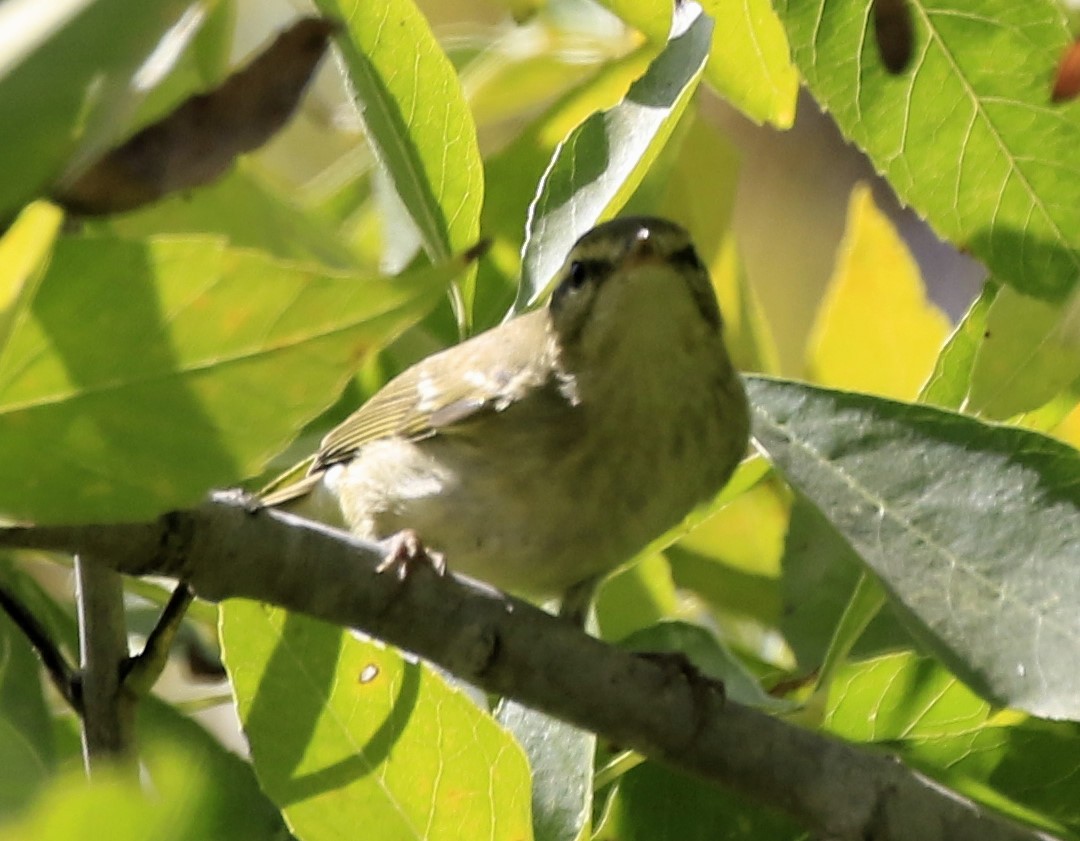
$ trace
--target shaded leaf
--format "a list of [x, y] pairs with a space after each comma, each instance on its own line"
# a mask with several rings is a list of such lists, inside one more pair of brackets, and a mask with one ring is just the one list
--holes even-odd
[[524, 751], [528, 760], [532, 783], [532, 816], [535, 841], [572, 841], [588, 834], [593, 805], [593, 761], [596, 750], [597, 736], [510, 700], [503, 700], [498, 707], [494, 717], [514, 738]]
[[705, 677], [723, 684], [724, 694], [740, 703], [761, 708], [779, 709], [788, 707], [785, 703], [772, 698], [766, 693], [746, 668], [711, 631], [699, 625], [678, 621], [665, 621], [636, 632], [621, 641], [620, 646], [630, 650], [652, 654], [666, 653], [685, 656]]
[[257, 148], [275, 134], [290, 118], [337, 25], [317, 18], [305, 18], [294, 24], [245, 67], [214, 90], [189, 99], [163, 119], [143, 129], [54, 193], [55, 201], [80, 215], [97, 215], [123, 212], [153, 202], [168, 194], [206, 184], [220, 177], [232, 164], [237, 155]]
[[500, 728], [464, 694], [446, 685], [428, 666], [407, 660], [380, 644], [360, 640], [334, 626], [250, 602], [236, 600], [222, 606], [222, 640], [239, 714], [251, 747], [253, 763], [264, 790], [282, 808], [293, 831], [304, 838], [355, 837], [359, 826], [369, 841], [402, 839], [529, 838], [529, 770], [522, 752]]
[[1080, 670], [1076, 669], [1080, 619], [1074, 607], [1080, 596], [1080, 454], [1064, 444], [1025, 430], [991, 425], [943, 410], [753, 377], [748, 382], [757, 440], [788, 479], [820, 509], [885, 585], [913, 629], [964, 680], [990, 700], [1052, 718], [1080, 717]]
[[597, 837], [622, 841], [709, 841], [722, 838], [726, 841], [793, 841], [806, 837], [805, 832], [785, 817], [738, 796], [696, 779], [669, 770], [654, 763], [646, 762], [623, 775]]
[[601, 218], [614, 215], [633, 192], [681, 117], [699, 80], [711, 39], [712, 23], [694, 2], [686, 2], [677, 12], [671, 40], [642, 77], [633, 84], [622, 101], [607, 111], [593, 114], [561, 143], [547, 168], [530, 210], [522, 256], [522, 274], [514, 309], [519, 313], [541, 300], [574, 241]]
[[988, 280], [939, 353], [933, 372], [919, 395], [920, 401], [943, 408], [960, 409], [968, 394], [976, 355], [985, 335], [988, 312], [1000, 288], [998, 284]]
[[7, 218], [54, 179], [79, 146], [93, 143], [96, 136], [112, 130], [118, 107], [132, 96], [132, 76], [168, 30], [198, 5], [191, 0], [149, 0], [135, 4], [122, 0], [77, 0], [61, 3], [37, 3], [25, 0], [0, 4], [0, 31], [5, 32], [5, 48], [0, 58], [0, 145], [3, 149], [5, 176], [0, 183], [0, 219]]
[[464, 262], [459, 260], [393, 278], [363, 277], [275, 261], [255, 252], [227, 248], [215, 237], [185, 237], [136, 242], [101, 238], [61, 239], [35, 297], [0, 356], [0, 473], [24, 478], [0, 490], [0, 511], [40, 521], [113, 519], [154, 515], [164, 508], [192, 503], [213, 487], [255, 474], [302, 426], [330, 404], [358, 361], [420, 318], [438, 299]]
[[1080, 375], [1080, 286], [1064, 301], [1045, 301], [1022, 294], [1011, 288], [1001, 289], [988, 309], [984, 334], [975, 356], [966, 410], [1000, 420], [1042, 406], [1071, 385]]
[[[832, 645], [836, 630], [850, 603], [864, 569], [858, 555], [828, 519], [810, 502], [801, 495], [796, 495], [784, 548], [782, 586], [783, 607], [779, 625], [795, 655], [800, 671], [805, 674], [821, 668]], [[857, 653], [877, 653], [885, 649], [903, 647], [911, 643], [910, 637], [899, 625], [887, 605], [861, 634], [852, 649]]]
[[[18, 813], [49, 780], [55, 771], [56, 759], [49, 709], [42, 688], [40, 663], [24, 636], [4, 611], [0, 609], [0, 821]], [[8, 579], [18, 576], [14, 571], [0, 568], [0, 582], [9, 593], [12, 589]]]
[[882, 61], [888, 71], [894, 75], [904, 72], [911, 60], [914, 52], [914, 32], [911, 9], [907, 0], [872, 0], [872, 10], [875, 38]]

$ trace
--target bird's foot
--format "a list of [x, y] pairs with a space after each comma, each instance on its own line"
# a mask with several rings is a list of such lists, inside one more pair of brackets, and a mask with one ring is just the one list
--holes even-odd
[[410, 529], [405, 529], [385, 540], [383, 544], [386, 548], [386, 555], [375, 571], [380, 574], [392, 572], [399, 581], [404, 581], [421, 565], [428, 567], [441, 577], [446, 573], [446, 562], [443, 553], [427, 549], [416, 532]]

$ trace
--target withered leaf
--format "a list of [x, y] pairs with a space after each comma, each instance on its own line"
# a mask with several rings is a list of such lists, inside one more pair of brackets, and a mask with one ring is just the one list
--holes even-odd
[[1052, 89], [1051, 100], [1056, 103], [1074, 99], [1080, 92], [1080, 39], [1070, 44], [1063, 53], [1056, 72]]
[[290, 118], [339, 24], [319, 17], [303, 18], [280, 35], [245, 67], [229, 77], [217, 89], [191, 97], [165, 118], [145, 128], [95, 162], [73, 182], [55, 192], [52, 198], [71, 212], [82, 215], [104, 215], [132, 210], [175, 192], [206, 184], [225, 174], [237, 156], [257, 148], [271, 138]]

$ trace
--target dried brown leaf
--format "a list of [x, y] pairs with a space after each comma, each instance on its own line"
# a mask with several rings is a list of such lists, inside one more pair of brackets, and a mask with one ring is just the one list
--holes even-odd
[[132, 210], [175, 192], [207, 184], [224, 174], [238, 155], [258, 148], [278, 132], [291, 116], [339, 24], [319, 17], [303, 18], [279, 36], [246, 67], [230, 76], [217, 89], [191, 97], [165, 118], [145, 128], [101, 158], [73, 182], [57, 192], [53, 198], [70, 211], [81, 215], [104, 215]]

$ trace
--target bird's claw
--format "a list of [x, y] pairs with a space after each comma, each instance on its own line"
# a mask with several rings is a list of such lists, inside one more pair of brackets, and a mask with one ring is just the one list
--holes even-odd
[[427, 549], [416, 532], [407, 528], [384, 541], [387, 550], [386, 555], [375, 570], [380, 574], [392, 572], [399, 581], [404, 582], [420, 564], [426, 566], [442, 577], [446, 571], [446, 562], [443, 553]]

